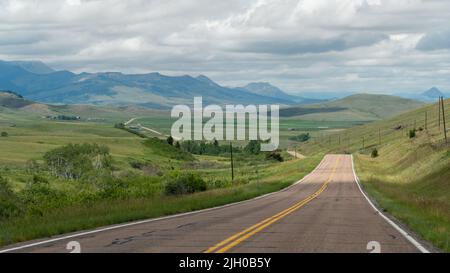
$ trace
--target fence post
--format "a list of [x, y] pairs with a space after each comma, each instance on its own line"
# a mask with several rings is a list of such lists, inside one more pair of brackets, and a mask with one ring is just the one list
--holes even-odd
[[232, 144], [230, 141], [230, 149], [231, 163], [231, 167], [232, 181], [234, 181], [234, 171], [233, 156], [233, 151]]
[[440, 131], [441, 127], [441, 121], [440, 114], [440, 110], [441, 106], [440, 108], [441, 97], [439, 97], [438, 108], [438, 127]]
[[444, 99], [442, 96], [441, 100], [442, 110], [443, 125], [445, 140], [446, 143], [448, 143], [447, 140], [446, 122], [445, 119], [445, 112], [444, 108], [445, 110], [444, 103]]

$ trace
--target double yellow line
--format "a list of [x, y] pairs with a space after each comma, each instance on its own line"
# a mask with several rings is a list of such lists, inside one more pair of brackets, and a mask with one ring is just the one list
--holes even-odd
[[338, 164], [340, 158], [338, 157], [331, 173], [327, 180], [324, 183], [319, 190], [314, 193], [303, 200], [284, 210], [236, 234], [226, 239], [212, 247], [206, 250], [205, 253], [223, 253], [229, 250], [245, 240], [285, 217], [295, 211], [299, 209], [316, 198], [327, 188], [335, 173], [337, 168]]

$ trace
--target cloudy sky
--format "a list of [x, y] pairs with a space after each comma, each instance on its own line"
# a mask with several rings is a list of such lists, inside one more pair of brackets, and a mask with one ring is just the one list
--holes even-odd
[[127, 73], [159, 72], [171, 75], [189, 74], [193, 75], [204, 74], [224, 85], [235, 86], [254, 81], [268, 81], [292, 93], [309, 91], [396, 92], [417, 92], [436, 86], [445, 91], [450, 90], [450, 1], [440, 0], [223, 0], [0, 0], [0, 60], [41, 60], [58, 69], [67, 69], [75, 72], [120, 71]]

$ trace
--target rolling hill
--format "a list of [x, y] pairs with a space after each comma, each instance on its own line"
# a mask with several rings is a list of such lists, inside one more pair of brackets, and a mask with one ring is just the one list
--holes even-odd
[[150, 116], [155, 117], [161, 116], [169, 119], [169, 114], [165, 111], [133, 106], [103, 106], [70, 104], [68, 105], [55, 105], [40, 103], [25, 99], [20, 95], [11, 91], [4, 91], [0, 90], [0, 119], [9, 120], [14, 120], [18, 118], [25, 117], [35, 119], [45, 117], [72, 116], [79, 116], [81, 120], [88, 121], [107, 122], [111, 123], [122, 122], [131, 118], [134, 117]]
[[296, 117], [309, 120], [329, 120], [333, 121], [337, 120], [350, 121], [371, 121], [378, 120], [394, 116], [413, 109], [423, 106], [423, 102], [387, 95], [360, 94], [356, 94], [338, 100], [302, 106], [288, 107], [280, 110], [280, 116], [285, 117]]
[[[313, 139], [301, 147], [301, 153], [308, 155], [314, 155], [318, 153], [353, 153], [355, 157], [356, 169], [365, 189], [380, 205], [383, 209], [407, 225], [425, 239], [433, 242], [435, 246], [446, 252], [450, 251], [450, 139], [446, 145], [444, 137], [444, 129], [441, 112], [440, 127], [436, 103], [395, 116], [391, 118], [370, 123]], [[450, 100], [445, 100], [445, 110], [447, 134], [450, 138]], [[371, 153], [375, 148], [378, 152], [378, 157], [372, 157]], [[409, 133], [414, 130], [414, 134]]]
[[67, 104], [128, 105], [136, 105], [151, 108], [168, 108], [176, 104], [192, 104], [194, 96], [202, 96], [205, 104], [224, 104], [228, 103], [239, 104], [276, 104], [287, 105], [295, 103], [287, 98], [277, 98], [253, 93], [243, 89], [228, 88], [221, 86], [205, 76], [193, 77], [188, 75], [182, 76], [166, 76], [158, 73], [138, 74], [125, 74], [117, 72], [93, 73], [85, 73], [77, 74], [67, 71], [54, 71], [43, 63], [11, 62], [0, 61], [0, 89], [11, 90], [22, 94], [25, 98], [40, 102]]
[[269, 97], [273, 98], [286, 100], [291, 101], [298, 104], [303, 104], [316, 103], [324, 100], [306, 98], [298, 96], [290, 95], [283, 91], [279, 88], [267, 82], [254, 82], [256, 83], [251, 83], [243, 87], [239, 87], [238, 89], [247, 91], [252, 93]]

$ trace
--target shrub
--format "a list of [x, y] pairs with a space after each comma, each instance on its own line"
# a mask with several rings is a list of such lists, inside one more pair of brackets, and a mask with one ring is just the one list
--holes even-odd
[[172, 136], [169, 136], [166, 141], [167, 141], [168, 144], [172, 146], [173, 146], [174, 142], [174, 140]]
[[192, 194], [190, 193], [205, 191], [207, 188], [207, 184], [200, 176], [190, 173], [187, 174], [183, 174], [175, 176], [166, 183], [165, 188], [165, 194], [170, 195]]
[[34, 174], [40, 171], [41, 170], [41, 166], [39, 164], [36, 160], [27, 160], [25, 168], [27, 173], [30, 174]]
[[216, 179], [208, 182], [208, 189], [224, 188], [231, 187], [233, 184], [230, 180]]
[[411, 139], [416, 137], [416, 129], [413, 129], [409, 131], [409, 138]]
[[102, 178], [98, 185], [100, 189], [99, 195], [101, 199], [126, 199], [129, 195], [129, 188], [130, 186], [127, 180], [118, 179], [110, 177], [105, 177], [103, 178]]
[[372, 158], [375, 158], [379, 156], [378, 151], [376, 148], [372, 150], [371, 155]]
[[8, 137], [8, 133], [6, 132], [1, 132], [1, 137]]
[[65, 146], [57, 148], [48, 152], [44, 155], [44, 159], [51, 172], [56, 176], [67, 179], [80, 179], [85, 174], [104, 169], [111, 168], [112, 160], [111, 156], [110, 156], [108, 147], [95, 144], [70, 144]]
[[305, 142], [309, 140], [311, 138], [309, 133], [302, 133], [302, 134], [295, 136], [290, 137], [289, 140], [300, 142]]
[[136, 160], [132, 160], [134, 161], [129, 162], [130, 166], [135, 169], [140, 169], [140, 170], [144, 168], [146, 164], [143, 162]]
[[7, 180], [1, 176], [0, 177], [0, 220], [6, 219], [20, 214], [22, 212], [21, 205], [19, 201], [19, 200], [10, 187]]
[[261, 150], [261, 144], [260, 142], [255, 140], [251, 140], [246, 146], [243, 151], [249, 154], [259, 154]]
[[280, 153], [276, 152], [272, 152], [266, 155], [266, 159], [271, 160], [275, 160], [281, 162], [285, 161], [284, 160]]

